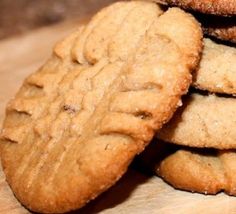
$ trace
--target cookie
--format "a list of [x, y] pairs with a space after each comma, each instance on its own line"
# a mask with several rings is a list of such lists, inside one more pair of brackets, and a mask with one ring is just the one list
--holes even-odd
[[[236, 181], [236, 169], [235, 165], [236, 161], [236, 155], [235, 151], [231, 150], [220, 151], [218, 150], [195, 149], [177, 147], [177, 151], [174, 152], [168, 155], [158, 162], [154, 167], [155, 172], [167, 182], [174, 187], [178, 189], [184, 190], [206, 194], [216, 194], [222, 191], [230, 195], [236, 196], [236, 187], [235, 189]], [[169, 146], [167, 144], [161, 147], [167, 151]], [[156, 156], [163, 152], [163, 150], [156, 150]]]
[[204, 39], [204, 47], [202, 56], [199, 67], [194, 73], [193, 78], [193, 85], [194, 87], [202, 90], [206, 90], [210, 92], [218, 93], [231, 94], [236, 94], [236, 77], [235, 73], [236, 67], [236, 48], [225, 45], [219, 44], [209, 39]]
[[231, 16], [236, 15], [236, 4], [234, 0], [190, 0], [192, 1], [186, 0], [156, 0], [154, 1], [165, 5], [176, 6], [180, 7], [184, 9], [190, 10], [197, 11], [202, 13], [219, 15], [224, 16]]
[[216, 38], [222, 40], [234, 43], [236, 43], [236, 26], [227, 26], [219, 28], [215, 27], [203, 27], [204, 33], [208, 35]]
[[208, 147], [220, 149], [231, 149], [236, 148], [236, 134], [234, 128], [236, 125], [236, 120], [234, 119], [236, 116], [236, 99], [232, 97], [219, 97], [215, 95], [203, 95], [194, 93], [185, 97], [182, 107], [178, 109], [178, 110], [168, 124], [165, 125], [157, 134], [157, 138], [161, 139], [165, 141], [170, 142], [177, 144], [182, 145], [193, 147]]
[[223, 17], [217, 16], [205, 15], [201, 14], [196, 16], [197, 18], [201, 23], [205, 34], [216, 38], [222, 40], [234, 43], [236, 43], [236, 17]]
[[8, 182], [17, 198], [27, 207], [35, 212], [54, 213], [59, 213], [77, 209], [83, 206], [113, 185], [124, 173], [132, 159], [145, 148], [157, 130], [170, 119], [179, 104], [182, 94], [186, 93], [191, 82], [191, 71], [198, 62], [202, 46], [202, 33], [198, 22], [190, 15], [176, 8], [170, 9], [161, 16], [162, 11], [157, 4], [143, 1], [116, 2], [93, 17], [92, 21], [57, 45], [51, 58], [41, 69], [27, 78], [19, 91], [8, 106], [1, 136], [1, 156], [3, 168]]

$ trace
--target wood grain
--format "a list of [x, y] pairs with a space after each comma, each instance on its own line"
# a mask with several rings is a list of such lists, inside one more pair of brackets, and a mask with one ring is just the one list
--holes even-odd
[[[115, 213], [124, 214], [150, 214], [154, 213], [163, 214], [197, 214], [201, 213], [212, 214], [236, 214], [236, 198], [228, 196], [224, 194], [220, 194], [216, 196], [207, 196], [175, 190], [160, 179], [156, 177], [149, 177], [134, 170], [129, 170], [127, 174], [112, 188], [85, 207], [79, 211], [73, 212], [83, 214], [96, 213], [111, 214]], [[8, 100], [13, 97], [25, 77], [30, 73], [35, 71], [49, 57], [54, 43], [75, 29], [80, 23], [68, 22], [52, 27], [42, 28], [24, 36], [14, 38], [0, 42], [0, 120], [3, 120], [5, 106]], [[10, 189], [5, 181], [4, 174], [0, 168], [0, 213], [21, 214], [29, 213], [15, 198]]]

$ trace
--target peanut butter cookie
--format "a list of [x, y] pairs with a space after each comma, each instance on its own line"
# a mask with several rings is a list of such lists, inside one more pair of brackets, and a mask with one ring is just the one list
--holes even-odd
[[[222, 191], [230, 195], [236, 195], [236, 187], [235, 189], [236, 181], [236, 169], [235, 165], [236, 159], [236, 155], [235, 151], [231, 150], [226, 150], [222, 151], [218, 150], [194, 149], [188, 148], [182, 148], [178, 146], [176, 151], [168, 155], [154, 166], [155, 172], [167, 182], [176, 188], [179, 189], [206, 194], [216, 194]], [[161, 149], [168, 150], [169, 145], [165, 144]], [[163, 150], [159, 150], [155, 152], [157, 156], [164, 151]]]
[[234, 43], [236, 43], [236, 16], [230, 17], [225, 17], [210, 15], [199, 14], [195, 16], [197, 17], [197, 18], [202, 25], [205, 34], [219, 39], [221, 40], [228, 41]]
[[199, 24], [192, 16], [177, 8], [171, 9], [164, 13], [157, 4], [143, 1], [117, 2], [101, 11], [86, 25], [57, 45], [51, 58], [40, 70], [28, 77], [15, 97], [8, 105], [1, 140], [1, 153], [2, 163], [7, 180], [17, 198], [27, 207], [35, 212], [54, 213], [59, 213], [77, 209], [83, 206], [113, 185], [124, 173], [135, 155], [141, 152], [150, 141], [157, 130], [170, 119], [178, 106], [182, 95], [186, 93], [191, 82], [191, 72], [198, 63], [202, 45], [202, 34]]
[[202, 56], [199, 67], [194, 73], [193, 78], [193, 86], [199, 89], [204, 90], [215, 93], [232, 94], [236, 94], [236, 77], [235, 73], [236, 69], [236, 48], [225, 45], [219, 44], [209, 39], [204, 39], [204, 47]]
[[236, 148], [236, 135], [234, 127], [236, 126], [236, 120], [234, 119], [236, 115], [236, 98], [232, 97], [221, 97], [214, 95], [203, 95], [194, 93], [189, 95], [184, 99], [182, 107], [178, 109], [173, 118], [157, 133], [157, 137], [165, 141], [170, 142], [177, 144], [182, 145], [193, 147], [208, 147], [220, 149], [231, 149]]

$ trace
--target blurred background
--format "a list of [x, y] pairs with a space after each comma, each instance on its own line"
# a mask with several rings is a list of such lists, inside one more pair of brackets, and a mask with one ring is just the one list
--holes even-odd
[[2, 39], [27, 32], [33, 29], [44, 26], [54, 24], [71, 19], [80, 19], [83, 17], [88, 17], [95, 12], [101, 8], [115, 1], [116, 0], [0, 0], [0, 39]]

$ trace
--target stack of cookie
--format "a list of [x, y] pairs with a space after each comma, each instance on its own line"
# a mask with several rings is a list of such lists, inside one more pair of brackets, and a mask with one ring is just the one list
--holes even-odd
[[[183, 106], [178, 109], [171, 121], [167, 124], [157, 133], [158, 143], [152, 147], [154, 159], [150, 158], [150, 151], [147, 151], [149, 158], [148, 162], [152, 162], [155, 172], [165, 180], [176, 188], [196, 192], [207, 194], [215, 194], [221, 191], [225, 191], [228, 195], [236, 195], [236, 151], [232, 150], [236, 148], [236, 100], [235, 96], [236, 92], [236, 49], [231, 42], [236, 42], [236, 22], [230, 21], [234, 25], [228, 28], [227, 25], [221, 29], [216, 29], [210, 28], [206, 32], [213, 36], [228, 41], [227, 45], [220, 44], [219, 40], [213, 41], [207, 38], [204, 39], [204, 49], [199, 67], [194, 74], [193, 87], [183, 100]], [[222, 1], [209, 1], [212, 3], [207, 3], [207, 1], [181, 1], [161, 0], [160, 2], [202, 12], [220, 15], [229, 16], [236, 15], [236, 2], [224, 0]], [[216, 23], [219, 19], [230, 20], [235, 20], [235, 17], [222, 17], [211, 16], [211, 18], [205, 20]], [[177, 144], [179, 146], [174, 146], [167, 143]], [[155, 161], [155, 156], [159, 158]], [[208, 14], [204, 17], [210, 17]]]
[[[178, 111], [172, 119], [157, 135], [159, 139], [181, 145], [186, 147], [178, 147], [178, 151], [164, 159], [157, 168], [158, 174], [177, 188], [212, 194], [224, 190], [229, 194], [236, 195], [236, 152], [228, 150], [236, 148], [236, 134], [235, 130], [236, 124], [236, 98], [233, 96], [236, 92], [236, 48], [217, 44], [205, 38], [205, 45], [202, 59], [199, 69], [196, 73], [196, 78], [193, 86], [206, 90], [210, 93], [204, 93], [200, 91], [194, 91], [184, 98], [184, 104]], [[192, 150], [187, 147], [195, 147], [202, 148]], [[209, 150], [204, 148], [214, 148]]]
[[[231, 94], [236, 94], [236, 79], [234, 73], [235, 69], [236, 50], [231, 47], [218, 44], [208, 39], [203, 40], [202, 29], [196, 19], [190, 14], [178, 8], [164, 9], [154, 2], [142, 1], [121, 1], [103, 9], [94, 16], [90, 22], [56, 45], [52, 56], [44, 66], [25, 80], [20, 90], [7, 107], [0, 145], [2, 163], [6, 178], [14, 193], [21, 203], [33, 211], [47, 213], [61, 213], [80, 208], [116, 183], [125, 172], [135, 156], [143, 151], [155, 134], [162, 140], [186, 146], [171, 154], [160, 141], [157, 145], [162, 148], [151, 150], [166, 156], [154, 166], [158, 174], [170, 183], [179, 188], [195, 191], [213, 193], [223, 190], [230, 194], [236, 194], [234, 175], [236, 171], [234, 164], [236, 160], [236, 153], [228, 150], [236, 147], [236, 134], [234, 133], [236, 109], [236, 101]], [[193, 86], [199, 90], [186, 95], [191, 84], [193, 71], [195, 70]], [[185, 149], [188, 147], [205, 147], [201, 150]], [[219, 149], [209, 154], [206, 147]], [[221, 96], [206, 93], [206, 91], [213, 93], [221, 93]], [[186, 94], [182, 105], [181, 96]]]

